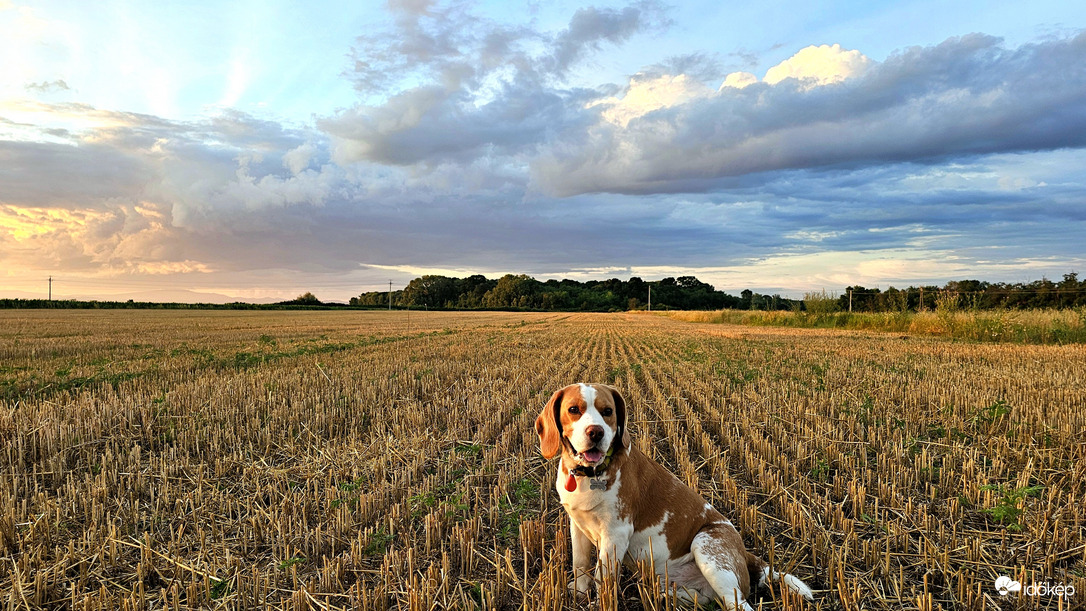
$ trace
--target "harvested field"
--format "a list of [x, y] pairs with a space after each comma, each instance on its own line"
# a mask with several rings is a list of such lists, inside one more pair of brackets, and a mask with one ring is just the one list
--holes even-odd
[[[630, 405], [635, 443], [690, 484], [735, 522], [750, 549], [818, 590], [815, 606], [765, 590], [753, 604], [761, 609], [1068, 609], [1086, 607], [1086, 347], [985, 344], [847, 331], [739, 327], [624, 314], [152, 311], [0, 310], [0, 604], [17, 609], [313, 608], [317, 609], [582, 608], [565, 593], [570, 574], [568, 523], [554, 490], [554, 465], [540, 458], [532, 422], [554, 388], [579, 380], [616, 384]], [[999, 596], [993, 582], [1002, 574], [1024, 583], [1074, 586], [1075, 596]], [[671, 609], [627, 569], [618, 609]]]

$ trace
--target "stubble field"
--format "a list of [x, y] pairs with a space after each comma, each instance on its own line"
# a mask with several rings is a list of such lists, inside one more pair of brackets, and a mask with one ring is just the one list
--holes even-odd
[[[1086, 347], [977, 344], [888, 334], [699, 324], [637, 314], [114, 311], [0, 311], [0, 606], [37, 609], [313, 608], [317, 609], [584, 608], [565, 592], [570, 575], [568, 523], [554, 490], [554, 465], [539, 457], [533, 421], [553, 389], [578, 380], [615, 384], [628, 400], [635, 443], [694, 487], [738, 526], [749, 548], [817, 589], [816, 605], [783, 598], [779, 590], [763, 591], [751, 603], [761, 609], [1071, 609], [1086, 606], [1086, 392]], [[675, 606], [627, 569], [617, 608], [662, 609]], [[1075, 596], [999, 596], [993, 582], [998, 576], [1075, 588]]]

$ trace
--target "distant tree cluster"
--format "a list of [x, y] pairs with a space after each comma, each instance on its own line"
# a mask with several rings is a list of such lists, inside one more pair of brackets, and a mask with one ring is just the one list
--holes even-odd
[[860, 312], [915, 311], [919, 309], [934, 310], [942, 302], [966, 309], [993, 309], [1070, 308], [1086, 306], [1086, 280], [1079, 280], [1076, 272], [1064, 274], [1062, 281], [1055, 282], [1046, 278], [1028, 283], [992, 283], [976, 280], [952, 281], [941, 287], [932, 285], [902, 289], [891, 287], [884, 291], [877, 288], [872, 289], [857, 285], [848, 287], [837, 299], [837, 307], [842, 311], [848, 311], [850, 295], [852, 311]]
[[279, 302], [277, 305], [292, 306], [318, 306], [325, 305], [311, 292], [306, 292], [292, 300]]
[[[650, 288], [653, 309], [788, 309], [796, 302], [777, 296], [763, 296], [745, 290], [740, 298], [718, 290], [693, 276], [671, 277], [649, 282], [640, 278], [579, 281], [566, 279], [541, 282], [529, 276], [509, 274], [495, 280], [477, 274], [462, 279], [430, 274], [414, 279], [402, 290], [392, 292], [392, 306], [397, 307], [444, 309], [513, 309], [583, 311], [621, 311], [647, 308]], [[389, 306], [389, 293], [375, 290], [351, 299], [351, 305], [366, 306]]]

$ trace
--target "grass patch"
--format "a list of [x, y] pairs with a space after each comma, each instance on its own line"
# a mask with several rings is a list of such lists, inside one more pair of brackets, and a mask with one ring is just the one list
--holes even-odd
[[1005, 342], [1027, 344], [1057, 344], [1086, 343], [1086, 307], [1069, 310], [960, 310], [950, 304], [943, 304], [934, 312], [820, 312], [723, 310], [715, 311], [672, 311], [661, 314], [675, 319], [690, 322], [810, 328], [863, 330], [945, 337], [976, 342]]

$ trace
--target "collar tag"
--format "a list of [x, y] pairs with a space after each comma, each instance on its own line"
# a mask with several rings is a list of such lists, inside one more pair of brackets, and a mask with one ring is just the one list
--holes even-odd
[[596, 477], [594, 478], [590, 478], [590, 490], [607, 490], [607, 481], [602, 477]]

